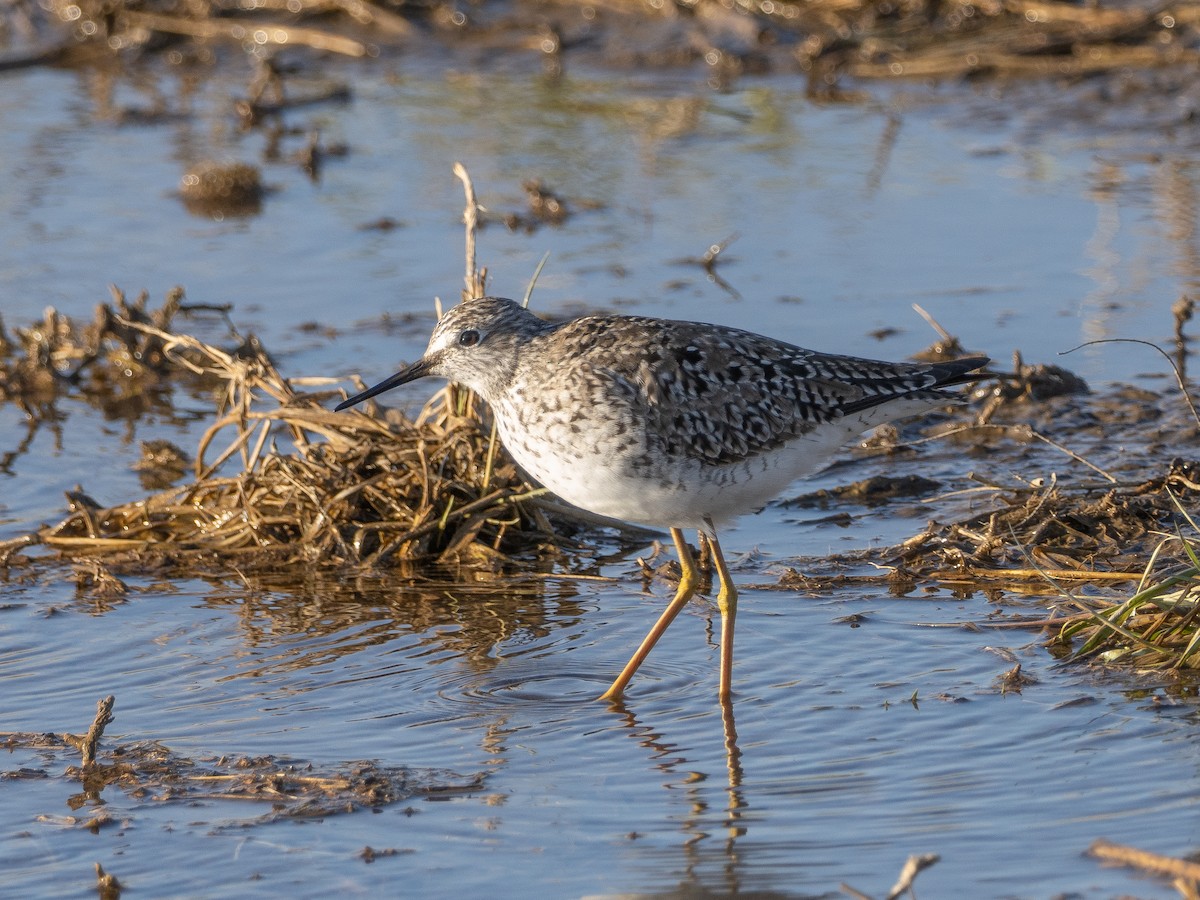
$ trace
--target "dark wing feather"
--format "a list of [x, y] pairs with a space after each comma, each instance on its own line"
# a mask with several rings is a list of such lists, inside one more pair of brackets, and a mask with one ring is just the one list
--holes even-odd
[[[988, 362], [984, 357], [933, 364], [894, 363], [822, 354], [738, 329], [635, 317], [587, 317], [564, 324], [555, 336], [575, 343], [577, 363], [606, 379], [622, 396], [622, 403], [634, 402], [634, 413], [652, 445], [647, 450], [673, 457], [698, 457], [712, 465], [738, 461], [778, 447], [824, 423], [909, 395], [937, 399], [941, 387], [972, 380], [968, 373]], [[643, 352], [630, 354], [630, 341], [636, 341]]]

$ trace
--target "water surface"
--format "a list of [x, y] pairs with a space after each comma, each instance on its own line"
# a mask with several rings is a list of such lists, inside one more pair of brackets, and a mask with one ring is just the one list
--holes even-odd
[[[595, 701], [670, 593], [626, 556], [599, 567], [612, 581], [580, 581], [563, 576], [490, 589], [312, 581], [305, 588], [134, 580], [127, 602], [99, 607], [67, 580], [5, 582], [0, 614], [0, 729], [84, 731], [99, 696], [117, 695], [116, 719], [105, 744], [157, 739], [185, 757], [274, 754], [328, 766], [364, 759], [483, 782], [481, 791], [296, 823], [257, 824], [261, 805], [164, 803], [110, 786], [84, 810], [103, 804], [115, 822], [95, 834], [66, 820], [77, 786], [59, 776], [75, 758], [57, 752], [9, 751], [4, 772], [33, 768], [48, 776], [0, 783], [8, 816], [0, 832], [0, 866], [14, 896], [81, 896], [94, 894], [92, 862], [118, 874], [132, 896], [277, 895], [553, 896], [764, 892], [833, 897], [842, 882], [881, 896], [911, 853], [940, 854], [917, 888], [927, 897], [1174, 896], [1167, 885], [1099, 866], [1082, 852], [1098, 837], [1180, 856], [1197, 846], [1193, 701], [1148, 679], [1057, 666], [1034, 633], [957, 627], [1017, 608], [1036, 612], [1038, 598], [957, 596], [946, 589], [895, 597], [876, 588], [810, 596], [767, 589], [782, 561], [911, 535], [918, 523], [857, 510], [849, 530], [777, 508], [745, 520], [723, 539], [745, 587], [739, 623], [734, 742], [716, 700], [715, 609], [693, 605], [669, 633], [617, 712]], [[825, 350], [903, 358], [936, 337], [910, 307], [918, 302], [969, 348], [1005, 361], [1018, 348], [1028, 361], [1063, 362], [1093, 382], [1130, 380], [1162, 371], [1143, 349], [1105, 344], [1063, 359], [1056, 354], [1090, 338], [1135, 337], [1168, 342], [1173, 328], [1170, 305], [1195, 282], [1194, 144], [1157, 140], [1151, 157], [1136, 129], [1099, 131], [1048, 115], [1024, 115], [987, 91], [911, 86], [881, 92], [862, 105], [815, 106], [785, 77], [745, 80], [723, 95], [687, 75], [618, 77], [573, 70], [561, 81], [517, 69], [481, 74], [447, 65], [345, 68], [355, 101], [290, 114], [351, 148], [316, 184], [294, 166], [264, 167], [275, 188], [257, 217], [214, 221], [189, 215], [173, 193], [184, 168], [202, 157], [256, 161], [262, 135], [237, 132], [228, 116], [227, 96], [241, 88], [217, 77], [189, 99], [194, 116], [157, 125], [122, 124], [110, 106], [145, 100], [135, 86], [98, 101], [96, 84], [74, 71], [7, 74], [0, 94], [0, 284], [9, 328], [32, 321], [47, 304], [87, 317], [111, 283], [158, 298], [177, 283], [198, 303], [232, 303], [234, 320], [259, 333], [286, 375], [362, 373], [368, 381], [418, 354], [433, 320], [433, 296], [454, 300], [461, 284], [461, 186], [450, 176], [450, 162], [468, 165], [486, 206], [503, 213], [523, 204], [521, 180], [540, 176], [577, 210], [565, 225], [528, 234], [492, 224], [479, 247], [497, 294], [520, 295], [538, 260], [552, 254], [534, 295], [536, 308], [556, 313], [596, 307], [739, 324]], [[207, 398], [177, 398], [182, 414], [113, 421], [74, 397], [58, 435], [44, 427], [0, 472], [0, 538], [64, 515], [63, 491], [80, 482], [104, 504], [139, 496], [138, 440], [167, 436], [190, 449], [211, 407]], [[0, 406], [0, 451], [9, 452], [26, 436], [22, 412]], [[734, 234], [718, 285], [691, 259]], [[808, 487], [850, 481], [886, 464], [877, 460], [818, 476]], [[1017, 661], [1037, 683], [1003, 694], [995, 680]], [[1063, 103], [1050, 88], [1020, 90], [1025, 110]], [[978, 460], [934, 472], [954, 485]], [[390, 231], [361, 229], [384, 215], [403, 224]], [[405, 852], [367, 863], [363, 847]], [[395, 402], [418, 404], [428, 389], [418, 385]], [[384, 327], [380, 317], [414, 314], [412, 323]], [[1070, 477], [1069, 459], [1036, 458]], [[616, 551], [615, 536], [597, 535], [602, 551]]]

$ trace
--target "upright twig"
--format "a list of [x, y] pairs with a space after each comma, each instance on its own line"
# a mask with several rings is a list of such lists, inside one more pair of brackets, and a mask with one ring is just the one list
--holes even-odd
[[933, 853], [909, 856], [904, 865], [897, 881], [887, 896], [887, 900], [895, 900], [905, 893], [912, 891], [913, 882], [918, 874], [925, 869], [935, 864], [940, 860], [940, 855]]
[[[476, 236], [481, 208], [478, 203], [472, 180], [462, 163], [456, 162], [453, 168], [454, 173], [463, 183], [466, 201], [463, 217], [465, 228], [465, 287], [461, 294], [462, 301], [466, 302], [486, 296], [486, 268], [482, 271], [477, 268], [476, 249]], [[467, 389], [452, 383], [446, 387], [447, 407], [457, 415], [464, 416], [478, 415], [475, 410], [474, 395]], [[490, 480], [490, 463], [485, 476], [485, 489]], [[496, 443], [494, 423], [491, 438], [492, 446]], [[489, 448], [489, 457], [493, 454]]]
[[112, 709], [115, 702], [115, 695], [110, 695], [98, 702], [96, 715], [86, 735], [81, 736], [67, 735], [68, 740], [82, 752], [82, 767], [87, 768], [94, 764], [97, 752], [97, 748], [106, 726], [113, 721]]
[[956, 339], [926, 310], [919, 304], [913, 303], [912, 308], [919, 316], [923, 318], [932, 329], [937, 332], [943, 342], [947, 344], [956, 343]]
[[100, 863], [96, 861], [95, 868], [97, 879], [96, 886], [100, 900], [119, 900], [121, 893], [121, 884], [115, 876], [105, 871]]
[[462, 181], [466, 198], [466, 206], [464, 212], [464, 223], [466, 227], [466, 259], [465, 288], [462, 295], [463, 301], [485, 297], [486, 270], [481, 271], [477, 269], [476, 256], [476, 238], [480, 209], [469, 173], [460, 162], [455, 162], [453, 169], [454, 174]]
[[540, 260], [531, 277], [522, 300], [522, 307], [528, 308], [530, 300], [538, 279], [550, 255], [548, 250]]
[[[940, 855], [931, 853], [927, 854], [912, 855], [907, 859], [895, 884], [886, 896], [886, 900], [897, 900], [906, 892], [911, 894], [916, 876], [922, 871], [940, 861]], [[860, 891], [845, 883], [841, 883], [840, 890], [857, 900], [872, 900], [871, 896]]]

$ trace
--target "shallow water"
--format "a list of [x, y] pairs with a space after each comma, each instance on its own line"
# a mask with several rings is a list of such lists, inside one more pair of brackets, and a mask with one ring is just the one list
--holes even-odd
[[[0, 844], [7, 885], [22, 895], [80, 894], [89, 890], [92, 858], [153, 895], [321, 893], [331, 888], [362, 894], [402, 882], [414, 893], [524, 895], [533, 888], [558, 896], [619, 892], [657, 893], [683, 887], [821, 896], [842, 881], [876, 893], [889, 885], [908, 853], [938, 852], [943, 861], [920, 878], [926, 896], [1051, 896], [1068, 891], [1103, 897], [1118, 889], [1165, 897], [1166, 890], [1099, 867], [1079, 854], [1096, 836], [1170, 852], [1186, 852], [1194, 836], [1194, 707], [1126, 679], [1098, 680], [1082, 671], [1060, 670], [1027, 633], [918, 626], [979, 620], [998, 607], [941, 594], [919, 600], [872, 596], [811, 599], [747, 589], [739, 621], [734, 784], [715, 687], [712, 610], [698, 605], [668, 633], [618, 713], [593, 699], [662, 601], [630, 590], [627, 586], [577, 589], [575, 583], [491, 598], [482, 593], [429, 600], [417, 629], [404, 617], [406, 598], [375, 607], [358, 594], [352, 617], [339, 616], [328, 594], [209, 598], [186, 585], [168, 597], [151, 593], [95, 617], [75, 605], [49, 617], [44, 585], [7, 591], [6, 722], [47, 730], [82, 730], [98, 691], [118, 695], [116, 735], [156, 738], [183, 755], [270, 753], [324, 762], [360, 759], [485, 777], [481, 792], [440, 802], [420, 801], [308, 822], [250, 826], [266, 809], [239, 802], [164, 804], [107, 788], [102, 797], [117, 825], [93, 834], [33, 816], [66, 814], [71, 785], [54, 778], [68, 760], [47, 754], [9, 753], [5, 768], [43, 767], [51, 779], [4, 785], [12, 820]], [[1015, 658], [1039, 683], [1005, 696], [994, 683]], [[354, 856], [367, 846], [412, 851], [368, 866]], [[867, 616], [860, 628], [834, 621], [852, 612]]]
[[[138, 583], [126, 602], [99, 609], [68, 582], [3, 584], [0, 617], [0, 731], [84, 731], [100, 696], [118, 696], [106, 744], [157, 739], [182, 756], [277, 754], [328, 766], [363, 758], [483, 783], [481, 791], [298, 822], [256, 823], [266, 806], [239, 802], [166, 803], [106, 787], [100, 800], [117, 823], [93, 833], [65, 820], [78, 785], [58, 776], [77, 757], [46, 751], [9, 751], [2, 770], [39, 769], [49, 777], [0, 781], [7, 813], [0, 837], [1, 893], [23, 896], [92, 896], [95, 859], [141, 896], [411, 893], [428, 896], [749, 893], [834, 897], [841, 882], [883, 895], [910, 853], [942, 855], [916, 882], [924, 897], [1174, 896], [1170, 888], [1082, 856], [1097, 837], [1180, 856], [1197, 846], [1195, 702], [1151, 681], [1059, 667], [1031, 632], [959, 628], [1038, 601], [922, 591], [901, 599], [871, 588], [815, 597], [765, 589], [779, 561], [908, 536], [917, 522], [857, 510], [848, 530], [772, 507], [724, 536], [730, 554], [758, 551], [734, 570], [745, 587], [738, 625], [734, 742], [715, 699], [714, 609], [698, 603], [673, 627], [616, 712], [594, 700], [656, 615], [669, 587], [643, 584], [631, 558], [601, 567], [609, 582], [556, 578], [485, 588], [322, 583], [286, 591], [260, 584]], [[1071, 120], [1012, 111], [1065, 102], [1049, 88], [1009, 87], [1021, 101], [907, 86], [859, 106], [811, 106], [790, 79], [745, 80], [730, 94], [713, 94], [687, 75], [627, 78], [579, 71], [558, 82], [518, 70], [478, 74], [422, 64], [345, 70], [356, 100], [291, 114], [352, 148], [313, 185], [292, 165], [268, 165], [265, 178], [278, 188], [256, 218], [215, 222], [189, 215], [171, 192], [195, 155], [256, 160], [263, 139], [234, 131], [223, 103], [238, 86], [216, 78], [190, 101], [197, 117], [157, 126], [123, 125], [100, 115], [96, 85], [74, 72], [32, 71], [4, 76], [0, 135], [0, 279], [6, 325], [24, 325], [47, 304], [86, 317], [111, 282], [158, 297], [178, 282], [196, 303], [233, 303], [235, 321], [260, 333], [286, 374], [386, 374], [421, 351], [436, 293], [452, 302], [461, 282], [461, 191], [449, 162], [467, 163], [485, 204], [502, 211], [522, 206], [521, 179], [538, 175], [572, 202], [605, 204], [531, 235], [487, 227], [479, 248], [497, 293], [519, 296], [542, 253], [552, 252], [533, 302], [547, 312], [599, 306], [745, 325], [822, 349], [902, 358], [935, 337], [909, 306], [918, 301], [971, 350], [1067, 365], [1092, 381], [1126, 380], [1163, 367], [1142, 348], [1106, 344], [1060, 360], [1055, 354], [1091, 337], [1171, 338], [1170, 304], [1194, 283], [1194, 146], [1157, 142], [1153, 158], [1136, 131], [1095, 133]], [[60, 441], [45, 429], [0, 472], [0, 538], [63, 515], [62, 491], [80, 482], [104, 504], [144, 494], [130, 467], [141, 439], [167, 435], [190, 450], [199, 431], [194, 417], [116, 422], [69, 398]], [[736, 232], [719, 286], [686, 259]], [[25, 436], [19, 409], [0, 406], [0, 453]], [[1018, 660], [1037, 684], [1003, 695], [995, 680]], [[860, 465], [817, 477], [808, 488], [861, 478]], [[405, 224], [392, 232], [358, 230], [384, 214]], [[357, 855], [366, 846], [406, 851], [368, 864]], [[413, 325], [382, 329], [383, 314], [417, 313]], [[339, 329], [334, 339], [300, 327], [309, 321]], [[122, 84], [116, 106], [145, 99]], [[199, 418], [208, 400], [180, 398]], [[1070, 477], [1068, 459], [1046, 463]]]

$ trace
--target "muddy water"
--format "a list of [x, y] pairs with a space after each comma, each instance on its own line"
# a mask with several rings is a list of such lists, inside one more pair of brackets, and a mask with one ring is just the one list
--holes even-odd
[[[96, 860], [141, 896], [307, 896], [396, 892], [433, 896], [737, 893], [832, 896], [841, 882], [883, 895], [910, 853], [942, 855], [916, 884], [927, 897], [1173, 896], [1169, 886], [1101, 867], [1081, 854], [1098, 837], [1173, 855], [1197, 844], [1194, 702], [1155, 682], [1058, 667], [1031, 633], [956, 627], [1043, 606], [1039, 598], [964, 596], [933, 590], [896, 598], [874, 588], [814, 597], [765, 589], [781, 561], [910, 535], [922, 520], [851, 508], [851, 528], [773, 507], [724, 538], [743, 590], [732, 730], [715, 701], [714, 609], [699, 602], [674, 626], [617, 712], [593, 701], [655, 615], [670, 589], [642, 581], [611, 535], [597, 535], [605, 582], [552, 578], [489, 590], [309, 581], [302, 587], [133, 580], [126, 602], [99, 605], [66, 582], [5, 581], [0, 619], [0, 731], [84, 731], [100, 695], [118, 696], [107, 744], [155, 740], [192, 759], [271, 754], [327, 768], [361, 759], [480, 789], [315, 818], [265, 822], [270, 804], [228, 800], [170, 802], [109, 786], [95, 798], [61, 774], [77, 757], [51, 750], [8, 752], [1, 784], [0, 893], [16, 896], [92, 896]], [[243, 84], [209, 80], [187, 99], [189, 116], [147, 126], [118, 113], [150, 102], [136, 81], [106, 87], [75, 73], [36, 71], [6, 76], [0, 98], [2, 311], [7, 326], [30, 321], [47, 303], [85, 317], [110, 283], [158, 295], [181, 283], [195, 303], [233, 303], [235, 320], [261, 334], [287, 374], [385, 374], [420, 351], [436, 294], [454, 299], [461, 279], [461, 193], [448, 165], [462, 159], [495, 213], [521, 210], [523, 178], [542, 177], [576, 212], [562, 227], [510, 232], [497, 223], [482, 232], [481, 253], [497, 293], [520, 294], [541, 255], [551, 252], [534, 304], [550, 312], [597, 306], [746, 325], [823, 349], [901, 357], [930, 343], [933, 334], [909, 307], [918, 302], [968, 346], [1004, 360], [1015, 347], [1039, 362], [1092, 337], [1171, 338], [1170, 304], [1194, 283], [1194, 149], [1157, 139], [1151, 156], [1139, 131], [1096, 133], [1051, 109], [1071, 104], [1058, 90], [1020, 89], [1020, 104], [980, 93], [902, 89], [857, 106], [812, 107], [788, 78], [749, 81], [716, 95], [688, 76], [634, 77], [575, 71], [559, 82], [520, 70], [483, 74], [424, 59], [397, 70], [332, 70], [354, 86], [354, 103], [296, 111], [289, 120], [349, 146], [315, 184], [290, 163], [266, 165], [270, 193], [259, 216], [219, 221], [189, 215], [171, 191], [195, 158], [258, 160], [264, 138], [235, 129], [225, 103]], [[211, 405], [207, 398], [179, 396], [176, 411], [125, 423], [68, 398], [60, 434], [40, 429], [0, 473], [0, 537], [62, 515], [62, 491], [80, 482], [103, 503], [138, 497], [137, 440], [166, 436], [190, 448]], [[1105, 344], [1064, 360], [1091, 381], [1131, 379], [1161, 366], [1141, 349]], [[16, 450], [27, 435], [19, 409], [0, 406], [0, 452]], [[690, 259], [735, 233], [715, 281]], [[810, 487], [848, 482], [887, 464], [877, 460], [818, 476]], [[1037, 683], [1005, 695], [995, 681], [1017, 661]], [[934, 472], [954, 488], [968, 467], [950, 461]], [[101, 807], [112, 819], [95, 833], [81, 824]], [[1038, 457], [1038, 464], [1071, 478], [1071, 462]], [[401, 851], [367, 864], [363, 847]], [[361, 229], [387, 215], [401, 228]], [[996, 459], [994, 474], [1029, 464]]]

